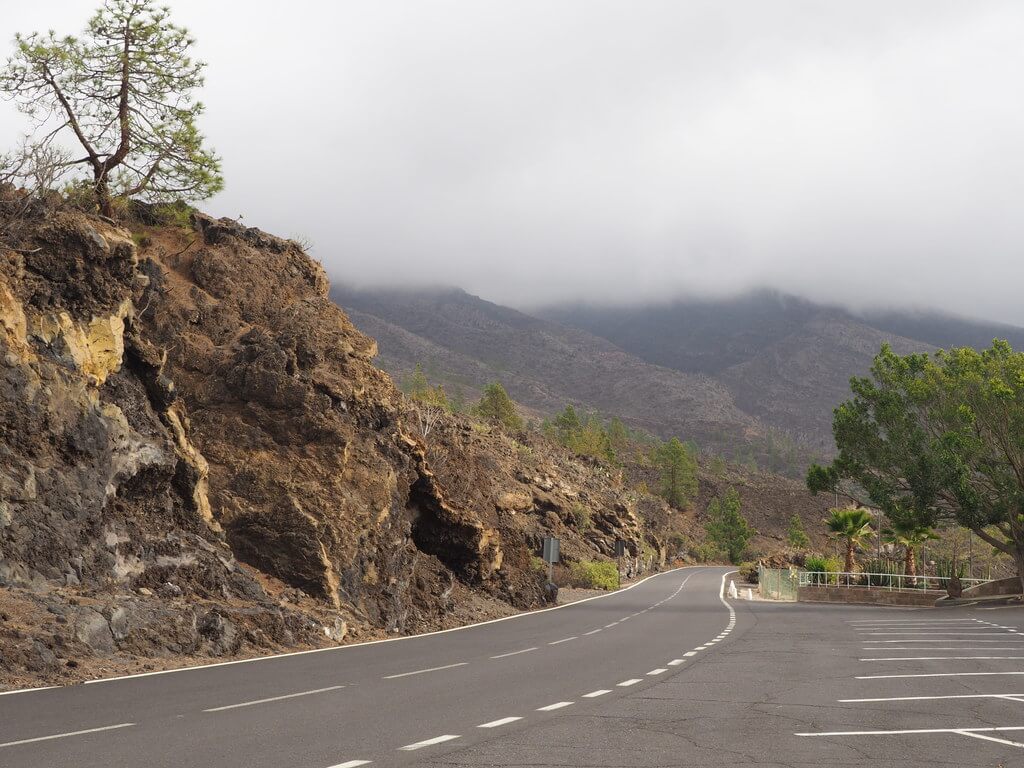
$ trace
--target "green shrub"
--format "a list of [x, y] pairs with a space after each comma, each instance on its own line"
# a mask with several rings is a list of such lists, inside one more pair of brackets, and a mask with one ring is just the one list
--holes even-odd
[[577, 587], [608, 590], [615, 589], [619, 586], [619, 581], [616, 563], [612, 562], [590, 561], [580, 561], [571, 565], [569, 574], [572, 585]]
[[759, 574], [758, 563], [748, 561], [738, 565], [738, 573], [739, 577], [743, 582], [751, 584], [758, 584]]
[[577, 501], [572, 506], [566, 515], [566, 522], [580, 531], [588, 531], [592, 526], [592, 518], [591, 511], [586, 507]]
[[828, 581], [826, 582], [825, 572], [841, 572], [843, 569], [843, 564], [838, 558], [815, 555], [811, 555], [806, 558], [804, 566], [804, 570], [812, 574], [811, 584], [817, 584], [836, 583], [837, 577], [833, 576], [828, 577]]
[[696, 560], [701, 563], [722, 562], [726, 562], [728, 558], [727, 554], [722, 550], [713, 544], [709, 543], [703, 543], [696, 545], [693, 549], [693, 553]]
[[530, 561], [530, 569], [535, 572], [546, 575], [548, 568], [547, 564], [541, 557], [535, 556], [531, 556]]

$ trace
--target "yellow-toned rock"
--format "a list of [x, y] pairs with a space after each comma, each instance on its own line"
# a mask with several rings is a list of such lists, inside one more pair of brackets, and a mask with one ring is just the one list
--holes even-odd
[[130, 300], [125, 300], [113, 315], [93, 318], [84, 326], [77, 322], [65, 311], [53, 316], [41, 316], [34, 321], [33, 335], [49, 345], [62, 343], [66, 355], [78, 370], [95, 386], [101, 386], [111, 374], [117, 372], [123, 364], [125, 319], [133, 313], [133, 306]]

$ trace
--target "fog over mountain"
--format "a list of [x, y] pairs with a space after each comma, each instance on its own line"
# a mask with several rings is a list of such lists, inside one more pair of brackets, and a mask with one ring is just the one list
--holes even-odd
[[[929, 308], [1024, 324], [1019, 288], [1024, 280], [1024, 158], [1019, 148], [1024, 119], [1018, 84], [1024, 67], [1024, 4], [1010, 0], [869, 2], [604, 2], [597, 0], [494, 2], [248, 2], [242, 15], [236, 4], [170, 0], [174, 20], [191, 28], [209, 65], [203, 126], [225, 162], [226, 190], [202, 208], [314, 241], [313, 252], [337, 278], [356, 284], [453, 284], [503, 304], [527, 308], [582, 300], [628, 304], [692, 296], [724, 296], [762, 287], [855, 307]], [[95, 7], [95, 0], [52, 0], [3, 8], [3, 37], [56, 25], [59, 32], [77, 32]], [[7, 103], [0, 103], [0, 131], [11, 145], [27, 124]]]

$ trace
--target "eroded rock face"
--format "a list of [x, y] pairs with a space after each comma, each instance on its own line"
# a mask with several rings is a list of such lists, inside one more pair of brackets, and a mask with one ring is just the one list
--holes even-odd
[[[135, 233], [148, 245], [140, 256], [128, 232], [82, 213], [42, 211], [18, 226], [11, 249], [0, 248], [0, 619], [7, 599], [27, 617], [28, 635], [0, 624], [0, 663], [60, 678], [77, 659], [226, 655], [454, 625], [470, 591], [505, 611], [543, 603], [543, 580], [529, 560], [544, 534], [557, 533], [570, 559], [610, 555], [622, 537], [635, 555], [645, 533], [629, 499], [597, 470], [566, 457], [523, 459], [523, 445], [498, 432], [483, 434], [456, 418], [443, 418], [428, 441], [419, 435], [405, 398], [371, 361], [377, 349], [329, 299], [325, 271], [295, 244], [230, 221], [196, 215], [193, 229], [150, 227]], [[586, 531], [578, 522], [580, 504], [589, 510]]]

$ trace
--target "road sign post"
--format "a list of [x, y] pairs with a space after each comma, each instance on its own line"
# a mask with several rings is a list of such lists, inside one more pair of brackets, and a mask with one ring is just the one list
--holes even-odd
[[560, 549], [559, 539], [552, 537], [544, 537], [542, 545], [542, 558], [548, 565], [548, 581], [553, 583], [553, 564], [559, 561]]
[[618, 586], [621, 589], [621, 559], [625, 553], [625, 542], [621, 539], [616, 539], [615, 544], [615, 555], [617, 568]]

